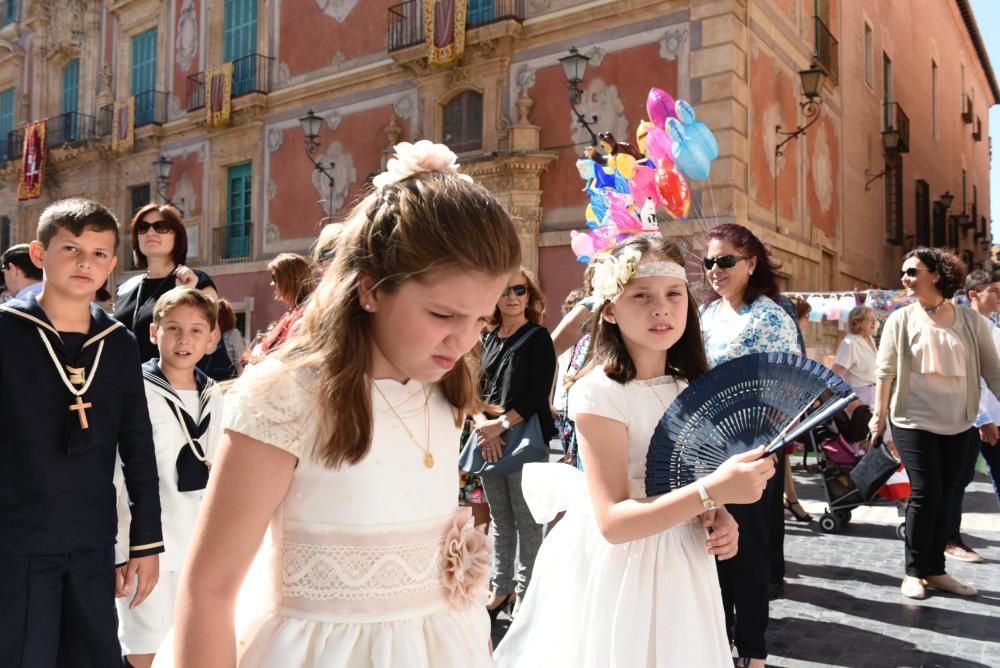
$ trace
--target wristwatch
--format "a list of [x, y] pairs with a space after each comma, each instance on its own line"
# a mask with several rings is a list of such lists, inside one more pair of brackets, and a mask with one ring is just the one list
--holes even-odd
[[703, 507], [707, 510], [717, 509], [717, 505], [708, 494], [707, 490], [702, 482], [698, 481], [696, 484], [697, 488]]
[[498, 420], [502, 427], [506, 430], [510, 430], [511, 426], [509, 419], [505, 413], [499, 416]]

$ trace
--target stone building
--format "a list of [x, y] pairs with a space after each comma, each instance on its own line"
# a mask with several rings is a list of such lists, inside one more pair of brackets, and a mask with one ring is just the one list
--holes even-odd
[[[577, 108], [595, 127], [626, 140], [644, 116], [646, 91], [655, 85], [691, 102], [716, 135], [721, 151], [708, 182], [695, 183], [693, 232], [726, 220], [749, 225], [774, 247], [786, 288], [810, 291], [896, 285], [901, 254], [915, 244], [951, 245], [973, 265], [986, 259], [990, 241], [988, 108], [1000, 100], [997, 84], [967, 0], [904, 0], [877, 4], [832, 0], [458, 0], [467, 10], [464, 54], [451, 66], [429, 65], [423, 0], [4, 0], [0, 4], [0, 244], [29, 240], [39, 211], [56, 198], [80, 194], [98, 198], [127, 220], [139, 205], [162, 196], [180, 206], [189, 230], [189, 262], [210, 274], [243, 315], [248, 334], [267, 324], [280, 312], [268, 286], [267, 260], [280, 251], [305, 252], [325, 218], [346, 213], [395, 141], [429, 138], [451, 144], [468, 172], [500, 196], [518, 218], [527, 265], [536, 268], [553, 305], [580, 280], [582, 269], [568, 247], [569, 231], [583, 228], [585, 200], [574, 161], [591, 139], [571, 105], [561, 59], [574, 47], [589, 59]], [[41, 198], [16, 200], [24, 124], [47, 118], [48, 153]], [[209, 122], [210, 75], [232, 62], [230, 115], [224, 123]], [[322, 119], [315, 156], [333, 178], [313, 169], [300, 120], [310, 109]], [[130, 103], [135, 123], [130, 143], [112, 143], [115, 113]], [[816, 118], [798, 72], [812, 68], [824, 74]], [[170, 161], [168, 177], [158, 182], [153, 162], [161, 156]], [[815, 118], [804, 134], [775, 149], [788, 135]], [[132, 264], [123, 249], [119, 282]], [[444, 11], [453, 0], [438, 0], [429, 5]]]

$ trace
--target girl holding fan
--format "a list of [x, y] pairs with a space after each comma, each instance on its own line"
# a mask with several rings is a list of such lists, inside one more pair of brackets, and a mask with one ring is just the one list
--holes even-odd
[[[508, 214], [487, 191], [458, 173], [454, 154], [444, 146], [423, 142], [396, 145], [396, 156], [348, 219], [335, 259], [306, 307], [300, 331], [276, 353], [246, 371], [227, 396], [223, 437], [179, 594], [175, 647], [177, 665], [214, 668], [238, 664], [242, 667], [490, 667], [489, 622], [485, 608], [490, 559], [488, 538], [457, 510], [455, 448], [463, 416], [486, 408], [478, 398], [478, 357], [471, 351], [520, 257], [517, 233]], [[233, 620], [237, 593], [269, 523], [275, 556], [270, 583], [275, 602], [256, 629], [237, 641]]]
[[736, 553], [739, 529], [722, 504], [757, 501], [774, 470], [773, 457], [762, 458], [760, 449], [731, 458], [719, 470], [698, 482], [657, 497], [646, 497], [644, 486], [646, 454], [658, 420], [680, 391], [707, 369], [695, 302], [689, 292], [681, 253], [675, 245], [656, 236], [636, 236], [595, 259], [593, 287], [597, 305], [592, 323], [593, 361], [570, 389], [569, 411], [576, 424], [581, 455], [586, 462], [585, 475], [567, 466], [534, 463], [523, 468], [524, 494], [537, 520], [544, 523], [564, 509], [567, 513], [542, 545], [523, 606], [497, 651], [497, 666], [602, 666], [699, 666], [717, 668], [732, 665], [714, 558], [728, 559]]

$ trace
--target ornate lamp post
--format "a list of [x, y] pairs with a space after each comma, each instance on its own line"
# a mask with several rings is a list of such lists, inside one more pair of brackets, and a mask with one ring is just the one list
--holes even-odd
[[584, 127], [591, 137], [591, 144], [596, 147], [600, 141], [590, 125], [596, 123], [598, 119], [597, 115], [592, 115], [589, 121], [579, 110], [577, 105], [582, 101], [583, 92], [579, 85], [583, 82], [590, 58], [579, 53], [575, 46], [570, 48], [569, 55], [558, 59], [562, 66], [569, 88], [569, 103], [580, 125]]
[[[157, 194], [164, 204], [180, 209], [167, 195], [170, 174], [172, 167], [172, 161], [161, 154], [152, 164], [153, 166], [156, 179], [156, 186]], [[183, 211], [181, 213], [183, 217]]]
[[826, 77], [826, 73], [814, 63], [810, 68], [799, 72], [804, 98], [799, 104], [801, 110], [807, 122], [791, 131], [783, 131], [780, 124], [775, 127], [776, 134], [785, 138], [775, 145], [774, 158], [775, 175], [773, 180], [774, 186], [775, 228], [778, 228], [778, 194], [777, 163], [778, 159], [783, 153], [783, 148], [791, 141], [805, 134], [808, 129], [817, 121], [820, 115], [822, 101], [821, 94]]
[[321, 145], [318, 139], [323, 118], [315, 114], [310, 108], [306, 115], [298, 119], [303, 130], [305, 142], [305, 153], [314, 166], [315, 170], [324, 175], [328, 180], [330, 213], [332, 214], [335, 181], [333, 172], [335, 164], [331, 159], [328, 164], [315, 158], [319, 151]]

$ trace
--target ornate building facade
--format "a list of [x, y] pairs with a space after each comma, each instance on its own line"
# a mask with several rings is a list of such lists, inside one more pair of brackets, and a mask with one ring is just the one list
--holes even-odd
[[[437, 0], [428, 6], [446, 11], [454, 2], [466, 9], [464, 52], [457, 62], [443, 67], [428, 63], [424, 1], [342, 0], [5, 0], [0, 5], [0, 215], [4, 244], [30, 239], [39, 213], [50, 201], [77, 194], [108, 203], [124, 222], [139, 205], [162, 196], [181, 208], [190, 234], [189, 263], [208, 272], [244, 316], [248, 334], [268, 324], [282, 308], [272, 301], [266, 262], [280, 251], [305, 252], [326, 219], [343, 215], [382, 166], [392, 143], [427, 138], [453, 145], [467, 171], [498, 195], [517, 217], [527, 265], [536, 269], [552, 304], [580, 282], [582, 270], [568, 247], [570, 230], [584, 228], [585, 195], [574, 162], [591, 138], [571, 106], [560, 60], [573, 46], [590, 59], [578, 107], [586, 119], [597, 115], [596, 129], [626, 140], [645, 115], [645, 93], [654, 85], [690, 101], [717, 137], [721, 149], [708, 182], [694, 184], [700, 227], [733, 220], [750, 226], [774, 247], [787, 289], [829, 290], [871, 285], [894, 287], [901, 253], [919, 243], [953, 246], [972, 264], [985, 260], [989, 246], [989, 151], [987, 111], [1000, 94], [967, 0], [846, 3], [836, 0]], [[24, 125], [45, 119], [48, 150], [41, 198], [16, 200]], [[815, 64], [825, 74], [819, 119], [775, 156], [782, 134], [806, 123], [799, 72]], [[333, 179], [313, 168], [300, 119], [311, 110], [321, 118], [317, 156]], [[229, 102], [221, 118], [205, 111], [220, 94]], [[158, 182], [154, 164], [161, 155], [170, 161], [169, 174]], [[131, 263], [124, 248], [116, 281], [128, 277]], [[213, 84], [221, 66], [229, 75], [226, 91]], [[117, 134], [122, 113], [130, 114], [130, 132]], [[885, 131], [899, 135], [889, 147]]]

